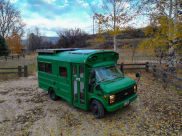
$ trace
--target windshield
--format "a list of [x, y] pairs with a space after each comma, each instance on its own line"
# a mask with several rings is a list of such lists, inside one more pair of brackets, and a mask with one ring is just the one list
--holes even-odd
[[96, 77], [97, 82], [102, 82], [115, 79], [118, 78], [124, 77], [123, 76], [123, 75], [120, 71], [116, 66], [110, 66], [112, 67], [107, 67], [97, 68], [95, 69]]

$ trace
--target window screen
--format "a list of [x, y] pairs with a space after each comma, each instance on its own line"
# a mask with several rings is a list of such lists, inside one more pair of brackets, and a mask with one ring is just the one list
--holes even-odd
[[45, 64], [45, 72], [50, 73], [52, 73], [52, 64], [46, 63]]
[[45, 70], [45, 64], [42, 62], [38, 62], [38, 70], [44, 72]]
[[67, 77], [67, 68], [65, 67], [59, 67], [59, 70], [60, 76], [65, 77]]

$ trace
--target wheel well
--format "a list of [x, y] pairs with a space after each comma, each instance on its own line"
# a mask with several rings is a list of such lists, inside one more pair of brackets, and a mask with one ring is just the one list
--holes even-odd
[[51, 88], [53, 91], [53, 88], [51, 87], [48, 88], [48, 93], [50, 93]]
[[92, 107], [90, 107], [93, 100], [96, 100], [100, 102], [103, 106], [104, 108], [104, 106], [100, 100], [95, 98], [91, 98], [89, 104], [89, 109]]

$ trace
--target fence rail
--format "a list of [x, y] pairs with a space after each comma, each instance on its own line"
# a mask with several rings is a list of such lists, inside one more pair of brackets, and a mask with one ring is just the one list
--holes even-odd
[[[159, 68], [158, 69], [156, 65], [152, 65], [148, 63], [150, 62], [145, 62], [147, 63], [138, 63], [126, 64], [122, 63], [117, 65], [120, 66], [121, 71], [124, 73], [124, 70], [134, 70], [143, 69], [147, 71], [148, 72], [152, 72], [153, 76], [157, 78], [161, 78], [162, 79], [164, 83], [169, 83], [177, 88], [178, 88], [182, 89], [182, 78], [180, 78], [170, 73], [166, 72], [166, 71]], [[129, 68], [126, 66], [135, 66], [133, 67], [129, 67]], [[177, 82], [176, 82], [173, 80], [177, 80]]]
[[[120, 69], [124, 74], [124, 70], [132, 70], [143, 69], [147, 71], [148, 73], [149, 69], [149, 62], [145, 62], [147, 63], [134, 63], [130, 64], [126, 64], [122, 63], [117, 65], [119, 66], [120, 64]], [[134, 67], [129, 67], [129, 68], [126, 66], [136, 66]], [[138, 68], [138, 66], [139, 66], [139, 67]]]
[[[20, 76], [21, 78], [23, 73], [24, 77], [28, 77], [28, 68], [26, 64], [24, 67], [20, 66], [12, 68], [0, 68], [0, 70], [4, 70], [2, 71], [4, 72], [1, 71], [0, 74], [4, 74], [2, 75], [7, 74], [18, 74], [19, 78]], [[15, 72], [10, 72], [7, 70], [18, 70]]]
[[0, 60], [6, 60], [7, 61], [9, 59], [13, 60], [16, 59], [20, 59], [21, 57], [25, 58], [25, 55], [23, 54], [19, 55], [15, 55], [9, 56], [2, 56], [1, 55]]

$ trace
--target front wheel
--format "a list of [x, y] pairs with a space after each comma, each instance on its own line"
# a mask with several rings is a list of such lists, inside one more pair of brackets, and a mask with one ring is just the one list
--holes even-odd
[[51, 99], [55, 101], [58, 100], [58, 96], [57, 96], [52, 88], [49, 90], [49, 95]]
[[102, 104], [97, 100], [93, 100], [91, 103], [91, 110], [93, 114], [96, 118], [103, 118], [104, 116], [104, 108]]

